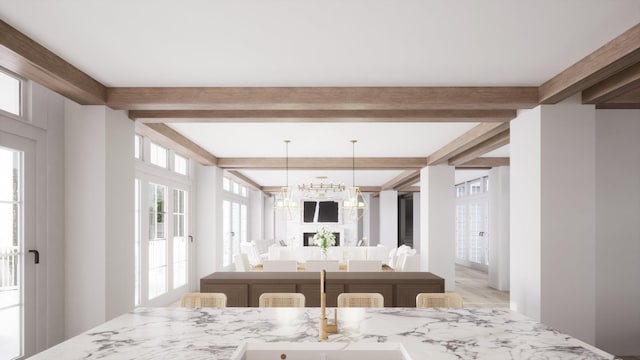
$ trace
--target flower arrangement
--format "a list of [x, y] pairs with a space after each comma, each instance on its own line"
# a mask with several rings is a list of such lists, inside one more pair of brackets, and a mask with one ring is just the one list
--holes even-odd
[[335, 245], [335, 234], [324, 227], [321, 227], [316, 233], [313, 238], [315, 245], [320, 247], [324, 256], [326, 256], [327, 248]]

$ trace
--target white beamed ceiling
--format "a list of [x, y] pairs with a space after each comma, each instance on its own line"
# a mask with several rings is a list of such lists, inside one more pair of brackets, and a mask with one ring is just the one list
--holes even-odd
[[85, 1], [0, 0], [0, 17], [5, 21], [107, 86], [474, 86], [539, 85], [637, 23], [640, 15], [640, 2], [636, 0], [528, 0], [524, 1], [502, 0], [322, 0], [215, 0], [135, 0]]
[[426, 157], [446, 144], [454, 138], [474, 127], [478, 123], [271, 123], [267, 124], [259, 123], [174, 123], [170, 126], [218, 157], [285, 157], [285, 139], [291, 140], [289, 151], [289, 157], [352, 157], [351, 139], [356, 139], [355, 153], [357, 157]]
[[[184, 0], [135, 0], [85, 1], [0, 0], [0, 18], [108, 87], [197, 86], [538, 86], [619, 35], [640, 21], [640, 0], [456, 0]], [[476, 124], [457, 124], [379, 123], [231, 124], [182, 123], [169, 125], [217, 157], [284, 157], [284, 138], [291, 139], [290, 157], [347, 157], [351, 155], [350, 139], [357, 138], [356, 157], [426, 157]], [[358, 184], [379, 186], [399, 173], [387, 171], [358, 174]], [[282, 185], [279, 172], [251, 171], [242, 172], [261, 185]], [[508, 156], [508, 147], [491, 152], [488, 156]], [[306, 180], [317, 175], [309, 172], [300, 176]]]

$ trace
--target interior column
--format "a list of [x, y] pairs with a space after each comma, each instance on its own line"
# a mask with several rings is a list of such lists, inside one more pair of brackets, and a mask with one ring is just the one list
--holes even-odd
[[420, 243], [421, 271], [429, 271], [445, 279], [445, 291], [455, 291], [455, 191], [454, 186], [455, 178], [454, 167], [446, 165], [438, 165], [422, 168], [420, 176]]

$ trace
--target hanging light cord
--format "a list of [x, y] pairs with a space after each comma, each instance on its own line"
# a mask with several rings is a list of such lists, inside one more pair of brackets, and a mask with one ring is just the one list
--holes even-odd
[[288, 190], [288, 148], [290, 141], [291, 140], [284, 140], [284, 141], [286, 145], [286, 182], [287, 192]]
[[356, 144], [357, 140], [351, 140], [352, 144], [352, 184], [355, 189], [355, 142]]

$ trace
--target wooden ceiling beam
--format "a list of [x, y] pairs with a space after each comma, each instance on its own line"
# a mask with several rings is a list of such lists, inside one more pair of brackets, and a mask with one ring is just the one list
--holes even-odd
[[602, 81], [620, 71], [640, 61], [640, 23], [612, 40], [544, 83], [539, 88], [539, 102], [543, 104], [554, 104], [590, 87]]
[[596, 104], [608, 101], [616, 98], [630, 91], [640, 88], [640, 63], [638, 63], [618, 73], [583, 91], [582, 94], [582, 102], [585, 104]]
[[397, 187], [397, 191], [400, 192], [409, 192], [411, 193], [420, 192], [420, 186], [407, 186], [398, 188]]
[[[372, 158], [363, 157], [359, 158], [355, 158], [355, 169], [366, 170], [416, 169], [426, 166], [426, 158]], [[285, 169], [286, 158], [282, 157], [278, 158], [217, 158], [217, 166], [224, 169], [268, 169], [281, 170]], [[347, 169], [352, 169], [352, 157], [346, 158], [289, 158], [289, 170], [320, 169], [334, 170]]]
[[469, 162], [489, 152], [505, 145], [509, 144], [510, 136], [510, 132], [508, 129], [491, 138], [459, 154], [449, 159], [449, 165], [458, 166]]
[[236, 180], [244, 184], [244, 185], [254, 189], [255, 190], [261, 190], [263, 186], [261, 186], [251, 179], [243, 174], [236, 170], [229, 170], [226, 172], [232, 176]]
[[538, 104], [538, 87], [163, 87], [107, 88], [107, 103], [113, 109], [136, 110], [333, 110], [453, 110], [507, 110], [531, 108]]
[[640, 88], [636, 88], [625, 93], [617, 97], [606, 102], [598, 103], [596, 106], [597, 109], [636, 109], [640, 108]]
[[404, 186], [408, 186], [413, 184], [420, 179], [420, 170], [407, 170], [400, 174], [381, 186], [381, 190], [397, 189]]
[[509, 128], [509, 123], [482, 123], [458, 137], [427, 157], [427, 165], [436, 165], [446, 163], [451, 158], [485, 141]]
[[165, 124], [144, 124], [136, 122], [135, 128], [137, 133], [147, 137], [157, 143], [173, 150], [203, 165], [216, 165], [217, 161], [216, 157], [204, 149]]
[[[369, 193], [371, 192], [376, 193], [381, 191], [381, 187], [379, 186], [360, 186], [360, 191], [364, 193], [365, 192]], [[268, 193], [275, 193], [281, 191], [281, 190], [284, 185], [282, 186], [265, 186], [261, 187], [261, 191]]]
[[55, 54], [12, 27], [0, 19], [0, 65], [20, 76], [38, 83], [82, 105], [102, 105], [106, 103], [106, 90], [105, 86]]
[[510, 166], [510, 158], [506, 157], [478, 157], [465, 163], [456, 165], [456, 168], [489, 168], [501, 166]]
[[244, 122], [260, 123], [275, 122], [408, 122], [506, 122], [516, 118], [517, 110], [505, 110], [129, 110], [129, 117], [133, 119], [147, 123], [205, 122], [209, 123]]

